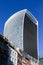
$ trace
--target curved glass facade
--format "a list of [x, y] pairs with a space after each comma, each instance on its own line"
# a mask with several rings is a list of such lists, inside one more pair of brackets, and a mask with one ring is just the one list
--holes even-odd
[[38, 46], [37, 42], [38, 44], [37, 32], [37, 28], [38, 26], [37, 21], [33, 15], [27, 10], [25, 9], [26, 10], [22, 10], [16, 13], [9, 18], [5, 24], [4, 31], [4, 35], [7, 39], [8, 37], [8, 39], [12, 46], [16, 46], [20, 48], [21, 50], [26, 52], [26, 53], [31, 55], [33, 57], [37, 59], [38, 57], [38, 48], [37, 44]]

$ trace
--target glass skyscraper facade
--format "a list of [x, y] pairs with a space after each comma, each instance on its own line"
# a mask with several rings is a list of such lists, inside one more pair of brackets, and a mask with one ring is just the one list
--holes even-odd
[[26, 9], [25, 9], [23, 10], [22, 10], [18, 12], [13, 15], [6, 21], [4, 29], [4, 35], [7, 39], [8, 37], [8, 39], [12, 46], [17, 46], [20, 50], [24, 51], [28, 54], [29, 54], [33, 57], [37, 59], [38, 59], [38, 32], [37, 34], [38, 30], [38, 23], [35, 17]]

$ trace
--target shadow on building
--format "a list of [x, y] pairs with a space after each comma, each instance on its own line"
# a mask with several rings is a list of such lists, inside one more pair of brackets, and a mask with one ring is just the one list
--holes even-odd
[[[4, 38], [1, 34], [0, 37], [0, 65], [8, 65], [8, 61], [7, 63], [9, 55], [8, 54], [8, 46], [7, 45], [8, 43], [6, 37], [4, 40]], [[9, 65], [13, 65], [12, 61], [10, 60], [9, 60], [11, 64]]]

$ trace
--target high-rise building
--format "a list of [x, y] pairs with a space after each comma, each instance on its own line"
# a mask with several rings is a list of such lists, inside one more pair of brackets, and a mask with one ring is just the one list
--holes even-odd
[[37, 35], [38, 29], [38, 23], [35, 17], [26, 9], [22, 10], [16, 13], [9, 18], [6, 22], [4, 28], [4, 35], [7, 39], [8, 37], [9, 42], [11, 42], [11, 45], [14, 46], [14, 45], [18, 47], [23, 51], [24, 51], [28, 54], [29, 54], [33, 57], [37, 59], [38, 59], [38, 33]]

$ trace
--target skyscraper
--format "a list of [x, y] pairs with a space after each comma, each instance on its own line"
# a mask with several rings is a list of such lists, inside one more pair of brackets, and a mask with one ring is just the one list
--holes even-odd
[[35, 17], [26, 9], [22, 10], [14, 14], [6, 21], [4, 29], [4, 36], [8, 39], [12, 46], [14, 46], [14, 45], [20, 48], [20, 50], [24, 51], [28, 54], [37, 59], [38, 59], [38, 34], [37, 36], [38, 28], [38, 23]]

